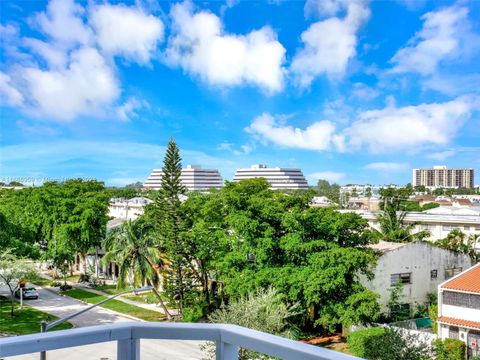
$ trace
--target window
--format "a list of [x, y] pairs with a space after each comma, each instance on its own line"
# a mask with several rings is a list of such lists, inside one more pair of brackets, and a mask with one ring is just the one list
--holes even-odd
[[404, 284], [411, 284], [411, 273], [401, 273], [397, 274], [391, 274], [391, 286], [394, 286], [399, 283]]
[[447, 337], [454, 339], [459, 339], [459, 329], [458, 327], [450, 326], [449, 329], [449, 336]]
[[463, 271], [462, 267], [453, 267], [455, 268], [451, 268], [445, 269], [445, 279], [448, 279], [456, 275], [457, 275]]
[[409, 319], [411, 315], [411, 308], [410, 304], [406, 303], [404, 304], [398, 304], [393, 306], [390, 313], [393, 318], [400, 319]]
[[421, 224], [420, 226], [420, 230], [433, 230], [435, 229], [435, 225], [431, 224]]
[[448, 291], [443, 291], [443, 303], [446, 305], [450, 305], [468, 308], [476, 309], [480, 308], [480, 295], [476, 294], [470, 294]]
[[431, 270], [431, 278], [432, 280], [437, 279], [438, 275], [438, 270], [434, 269], [435, 270]]

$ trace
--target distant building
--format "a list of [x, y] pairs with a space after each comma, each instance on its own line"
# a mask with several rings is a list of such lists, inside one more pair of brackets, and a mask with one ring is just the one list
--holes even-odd
[[144, 209], [145, 205], [149, 204], [153, 201], [144, 197], [136, 197], [131, 199], [115, 198], [111, 198], [109, 206], [109, 211], [108, 215], [114, 219], [134, 220], [144, 213]]
[[473, 267], [459, 274], [453, 278], [441, 284], [438, 290], [438, 335], [440, 339], [452, 338], [461, 340], [465, 342], [467, 347], [467, 357], [469, 359], [475, 356], [480, 356], [480, 263]]
[[307, 182], [301, 170], [297, 168], [278, 168], [280, 167], [270, 168], [263, 164], [256, 164], [258, 165], [253, 165], [249, 168], [243, 168], [237, 169], [235, 176], [234, 175], [233, 181], [237, 181], [255, 178], [264, 178], [271, 184], [271, 188], [275, 190], [298, 189], [308, 189], [309, 187]]
[[[203, 169], [198, 165], [187, 165], [187, 167], [182, 170], [180, 179], [182, 184], [186, 187], [188, 191], [207, 191], [216, 188], [221, 188], [223, 185], [223, 180], [218, 170], [214, 169]], [[144, 188], [158, 190], [161, 188], [162, 175], [163, 173], [162, 169], [154, 169], [144, 184]]]
[[328, 197], [324, 196], [314, 196], [311, 201], [311, 207], [328, 207], [336, 205], [336, 204], [331, 201]]
[[474, 171], [472, 168], [464, 169], [449, 169], [445, 166], [435, 166], [431, 169], [413, 169], [412, 186], [424, 186], [430, 188], [474, 188]]
[[436, 293], [439, 284], [466, 269], [472, 266], [469, 256], [442, 249], [429, 243], [422, 242], [400, 243], [387, 242], [381, 241], [380, 243], [368, 246], [381, 254], [373, 270], [374, 276], [373, 280], [361, 279], [364, 286], [380, 295], [379, 303], [386, 311], [392, 290], [399, 281], [403, 284], [403, 290], [399, 302], [399, 311], [412, 314], [416, 304], [422, 304], [426, 302], [428, 293]]

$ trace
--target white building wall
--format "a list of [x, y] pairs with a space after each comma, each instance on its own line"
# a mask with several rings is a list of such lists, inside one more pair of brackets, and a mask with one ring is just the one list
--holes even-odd
[[[362, 278], [362, 282], [366, 287], [380, 295], [379, 303], [386, 309], [387, 304], [393, 287], [391, 283], [391, 274], [411, 273], [411, 284], [405, 284], [403, 287], [403, 292], [400, 303], [410, 303], [412, 308], [417, 303], [424, 303], [427, 299], [427, 293], [436, 293], [439, 284], [446, 280], [445, 275], [445, 269], [456, 268], [460, 267], [464, 270], [471, 266], [471, 262], [468, 256], [451, 252], [423, 242], [414, 242], [403, 246], [399, 248], [385, 252], [378, 260], [374, 272], [375, 278], [370, 281]], [[431, 276], [431, 270], [437, 270], [437, 278], [432, 280]]]
[[441, 316], [449, 317], [466, 320], [471, 321], [480, 322], [480, 309], [475, 309], [456, 306], [443, 304], [441, 311]]

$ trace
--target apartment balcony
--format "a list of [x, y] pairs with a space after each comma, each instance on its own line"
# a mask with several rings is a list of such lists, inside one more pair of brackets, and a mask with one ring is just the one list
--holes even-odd
[[[43, 351], [47, 351], [47, 359], [49, 358], [48, 351], [59, 349], [71, 349], [72, 356], [67, 358], [73, 359], [80, 354], [73, 347], [96, 344], [100, 350], [105, 343], [116, 342], [116, 360], [138, 360], [142, 359], [140, 339], [210, 341], [216, 343], [216, 360], [231, 360], [238, 359], [239, 348], [244, 348], [256, 351], [259, 353], [283, 359], [302, 360], [354, 360], [359, 358], [257, 331], [233, 325], [219, 324], [173, 323], [130, 323], [104, 325], [52, 332], [4, 338], [0, 338], [0, 358], [19, 355], [39, 353]], [[98, 359], [100, 351], [97, 356], [91, 358], [83, 356], [82, 360]], [[164, 355], [159, 351], [157, 358], [165, 359]]]

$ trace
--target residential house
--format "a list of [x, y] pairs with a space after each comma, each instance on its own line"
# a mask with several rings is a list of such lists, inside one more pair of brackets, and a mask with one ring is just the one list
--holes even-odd
[[472, 266], [469, 256], [440, 248], [430, 243], [425, 242], [397, 243], [381, 241], [368, 247], [378, 251], [379, 257], [373, 270], [374, 276], [373, 281], [362, 277], [362, 282], [366, 287], [380, 295], [379, 302], [385, 311], [388, 311], [387, 305], [390, 299], [392, 290], [400, 282], [403, 286], [398, 310], [403, 313], [408, 312], [412, 314], [417, 304], [424, 304], [427, 300], [429, 294], [435, 294], [439, 284], [466, 269]]
[[453, 338], [466, 342], [468, 359], [474, 356], [480, 356], [480, 264], [477, 264], [441, 284], [438, 289], [438, 335], [440, 339]]

